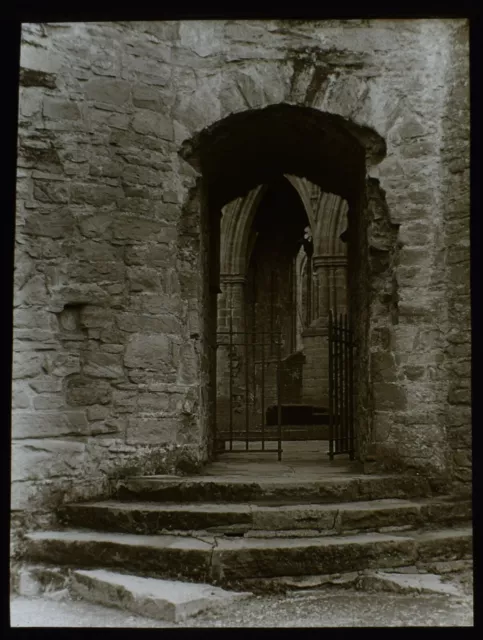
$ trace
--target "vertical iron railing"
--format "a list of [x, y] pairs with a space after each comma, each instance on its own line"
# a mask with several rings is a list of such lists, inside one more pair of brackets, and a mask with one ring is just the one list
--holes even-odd
[[265, 334], [261, 332], [261, 420], [262, 442], [262, 450], [265, 450]]
[[353, 371], [355, 342], [351, 325], [347, 315], [339, 314], [339, 317], [330, 310], [329, 315], [328, 347], [329, 355], [329, 454], [331, 461], [337, 454], [349, 454], [350, 459], [354, 460], [355, 450], [354, 409], [353, 411], [354, 398]]
[[276, 367], [277, 385], [277, 419], [278, 447], [278, 459], [280, 462], [282, 455], [282, 437], [281, 414], [281, 406], [282, 402], [281, 395], [282, 391], [281, 386], [281, 350], [282, 342], [280, 338], [277, 345], [277, 363]]
[[[219, 406], [223, 408], [223, 414], [217, 417], [217, 441], [222, 445], [221, 450], [234, 452], [276, 451], [280, 461], [283, 453], [282, 444], [282, 332], [258, 331], [253, 328], [242, 331], [234, 331], [232, 318], [230, 317], [227, 331], [217, 331], [217, 349], [227, 349], [228, 361], [222, 359], [225, 363], [220, 379], [228, 373], [228, 379], [220, 396]], [[275, 426], [269, 427], [266, 423], [266, 412], [273, 410], [266, 404], [271, 405], [277, 416]], [[266, 448], [267, 441], [276, 443], [276, 448]], [[260, 448], [253, 448], [253, 443], [260, 443]]]
[[[233, 327], [232, 316], [230, 312], [229, 337], [229, 394], [230, 398], [233, 398]], [[230, 451], [233, 447], [233, 408], [231, 400], [229, 406], [229, 421], [230, 443]]]

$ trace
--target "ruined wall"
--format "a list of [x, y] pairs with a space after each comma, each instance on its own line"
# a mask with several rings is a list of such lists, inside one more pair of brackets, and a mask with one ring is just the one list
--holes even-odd
[[12, 506], [15, 510], [108, 492], [108, 478], [120, 474], [172, 471], [183, 458], [200, 458], [200, 379], [199, 326], [201, 302], [200, 202], [188, 212], [181, 207], [194, 183], [195, 172], [179, 158], [176, 124], [166, 111], [177, 96], [165, 87], [173, 71], [168, 64], [170, 46], [161, 43], [176, 36], [177, 25], [159, 24], [157, 38], [130, 26], [89, 24], [65, 25], [24, 25], [21, 60], [15, 274], [13, 382], [13, 467]]
[[[367, 171], [384, 189], [389, 220], [398, 226], [398, 248], [389, 268], [397, 296], [398, 322], [394, 325], [392, 303], [370, 306], [371, 345], [384, 330], [399, 376], [389, 391], [404, 387], [396, 404], [387, 405], [386, 388], [374, 388], [374, 434], [382, 453], [421, 469], [445, 470], [450, 464], [461, 481], [469, 480], [469, 323], [467, 162], [463, 158], [467, 144], [466, 31], [462, 21], [440, 20], [376, 21], [241, 21], [24, 25], [21, 61], [15, 272], [13, 383], [13, 509], [32, 508], [62, 500], [101, 494], [113, 474], [174, 470], [182, 450], [195, 460], [206, 456], [206, 418], [200, 416], [208, 363], [201, 337], [207, 320], [202, 282], [205, 271], [196, 241], [202, 225], [201, 198], [191, 200], [197, 174], [177, 154], [183, 140], [231, 113], [283, 102], [311, 106], [375, 129], [387, 141], [387, 156], [379, 165], [373, 157]], [[370, 369], [374, 379], [387, 365], [374, 359]]]
[[[468, 160], [467, 27], [459, 22], [445, 24], [439, 44], [428, 43], [427, 67], [424, 74], [413, 76], [411, 91], [394, 105], [393, 124], [387, 135], [388, 155], [372, 174], [380, 181], [368, 184], [368, 211], [371, 280], [371, 381], [374, 416], [372, 439], [376, 444], [376, 457], [383, 468], [401, 467], [429, 468], [444, 475], [469, 479], [469, 440], [462, 435], [470, 429], [469, 410], [453, 409], [453, 401], [469, 404], [469, 313]], [[453, 442], [447, 420], [454, 426], [458, 424], [463, 428]], [[462, 268], [452, 268], [451, 259], [462, 260]], [[463, 347], [451, 345], [453, 335], [464, 343]], [[431, 89], [422, 83], [432, 74]], [[460, 295], [462, 315], [455, 313]], [[439, 24], [429, 22], [429, 33]], [[464, 376], [457, 382], [456, 369]], [[450, 458], [457, 463], [452, 472]]]
[[448, 377], [447, 402], [448, 406], [444, 416], [454, 489], [466, 493], [471, 490], [472, 445], [471, 430], [471, 329], [470, 250], [469, 137], [470, 133], [468, 35], [468, 27], [461, 23], [452, 33], [452, 47], [447, 51], [445, 83], [447, 94], [442, 122], [442, 178], [443, 184], [441, 198], [444, 221], [444, 236], [440, 239], [443, 257], [436, 283], [444, 290], [447, 304], [447, 321], [444, 339], [445, 370]]

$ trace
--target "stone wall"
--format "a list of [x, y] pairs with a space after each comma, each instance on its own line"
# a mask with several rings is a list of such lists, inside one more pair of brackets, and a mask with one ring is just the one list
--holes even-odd
[[[371, 303], [371, 375], [374, 416], [372, 442], [376, 443], [377, 457], [384, 468], [403, 466], [422, 469], [426, 466], [449, 477], [469, 479], [470, 443], [462, 434], [469, 434], [469, 316], [468, 157], [467, 28], [463, 21], [440, 23], [430, 20], [425, 28], [430, 36], [440, 29], [440, 45], [428, 43], [427, 69], [422, 76], [415, 75], [412, 92], [398, 102], [393, 115], [394, 124], [387, 134], [388, 156], [373, 173], [381, 183], [369, 185], [369, 234], [372, 296]], [[463, 428], [453, 442], [447, 421], [453, 426], [459, 425]], [[433, 69], [431, 87], [417, 88]], [[457, 253], [462, 262], [455, 269], [450, 262]], [[451, 406], [458, 396], [467, 408]], [[458, 297], [465, 311], [458, 317]], [[457, 376], [466, 366], [466, 374], [456, 382]], [[450, 459], [457, 462], [452, 472]]]
[[161, 44], [177, 33], [177, 25], [159, 24], [157, 37], [130, 25], [58, 25], [24, 25], [21, 61], [15, 275], [13, 381], [13, 460], [12, 509], [30, 508], [109, 492], [108, 479], [113, 475], [174, 470], [185, 457], [195, 463], [207, 453], [199, 446], [202, 430], [200, 387], [200, 312], [204, 301], [201, 294], [203, 267], [200, 246], [200, 206], [180, 208], [194, 185], [195, 171], [178, 157], [180, 138], [168, 110], [176, 95], [165, 87], [173, 71], [168, 64], [170, 45]]
[[329, 407], [329, 393], [328, 360], [329, 355], [328, 344], [328, 333], [327, 326], [324, 322], [324, 327], [310, 327], [303, 332], [303, 351], [305, 358], [303, 370], [303, 403], [312, 405]]
[[[388, 220], [399, 228], [384, 284], [392, 300], [374, 298], [358, 311], [371, 362], [362, 360], [366, 390], [361, 410], [368, 439], [377, 442], [376, 455], [419, 469], [453, 473], [458, 482], [469, 482], [469, 362], [467, 34], [463, 20], [363, 21], [220, 21], [24, 25], [21, 62], [15, 269], [13, 383], [13, 509], [38, 509], [66, 500], [106, 494], [112, 475], [174, 470], [184, 456], [190, 468], [209, 454], [207, 395], [213, 387], [211, 340], [215, 300], [206, 287], [208, 264], [203, 256], [209, 234], [196, 171], [180, 157], [179, 150], [193, 135], [230, 114], [280, 103], [298, 104], [343, 117], [352, 126], [369, 127], [387, 142], [386, 158], [363, 134], [368, 174], [385, 193]], [[359, 234], [371, 233], [369, 211], [355, 226]], [[371, 400], [370, 384], [383, 375]], [[397, 379], [383, 377], [387, 368]]]
[[447, 399], [448, 405], [444, 416], [454, 489], [465, 493], [471, 490], [472, 445], [471, 430], [471, 325], [470, 256], [469, 147], [468, 143], [470, 126], [469, 93], [468, 27], [460, 22], [451, 33], [451, 46], [447, 51], [445, 80], [446, 94], [445, 107], [441, 123], [442, 145], [442, 188], [441, 199], [444, 224], [444, 235], [440, 238], [441, 258], [439, 273], [435, 274], [435, 284], [444, 291], [447, 305], [447, 321], [444, 338], [445, 371], [448, 378]]

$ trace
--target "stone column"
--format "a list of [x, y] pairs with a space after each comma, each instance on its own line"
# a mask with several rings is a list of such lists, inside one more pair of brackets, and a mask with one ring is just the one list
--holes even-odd
[[346, 284], [347, 262], [346, 256], [338, 254], [336, 255], [322, 255], [314, 256], [313, 260], [314, 272], [317, 274], [316, 281], [318, 288], [318, 295], [319, 303], [315, 320], [328, 318], [329, 309], [337, 313], [343, 313], [346, 309]]
[[337, 313], [345, 313], [347, 309], [347, 288], [346, 284], [347, 270], [347, 264], [340, 264], [334, 268], [334, 285], [335, 295], [337, 303]]
[[[221, 274], [220, 278], [223, 295], [224, 307], [219, 317], [219, 322], [220, 330], [223, 325], [223, 330], [228, 330], [230, 313], [232, 318], [233, 328], [234, 331], [240, 331], [244, 330], [244, 305], [246, 277], [240, 274]], [[220, 311], [222, 309], [220, 304]]]
[[[218, 331], [224, 332], [229, 331], [231, 314], [233, 331], [243, 331], [245, 326], [244, 312], [245, 308], [245, 291], [246, 277], [240, 274], [221, 274], [220, 279], [222, 293], [220, 300], [218, 319]], [[221, 430], [226, 429], [229, 421], [230, 385], [230, 371], [229, 346], [219, 346], [217, 350], [217, 424]], [[236, 388], [238, 377], [242, 374], [237, 364], [243, 356], [241, 346], [234, 346], [234, 359], [232, 365], [232, 383]], [[229, 335], [220, 335], [219, 340], [224, 343], [229, 343]], [[242, 336], [234, 335], [234, 344], [239, 344]]]

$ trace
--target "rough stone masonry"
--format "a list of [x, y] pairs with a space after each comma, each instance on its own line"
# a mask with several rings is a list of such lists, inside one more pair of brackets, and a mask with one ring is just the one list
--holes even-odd
[[[355, 305], [362, 348], [359, 366], [361, 458], [375, 460], [378, 467], [431, 473], [467, 493], [471, 479], [469, 230], [469, 113], [468, 26], [465, 20], [233, 21], [196, 21], [24, 24], [22, 30], [18, 146], [12, 408], [12, 508], [16, 517], [42, 523], [41, 516], [63, 501], [107, 496], [110, 480], [123, 475], [195, 471], [211, 455], [211, 343], [215, 314], [213, 287], [213, 227], [202, 185], [210, 171], [209, 160], [188, 161], [200, 134], [234, 114], [251, 113], [278, 105], [300, 106], [300, 135], [304, 132], [303, 108], [326, 114], [329, 139], [331, 120], [346, 128], [340, 139], [358, 140], [365, 153], [364, 172], [358, 174], [360, 217], [353, 217], [352, 246], [358, 246], [353, 292], [368, 291]], [[249, 159], [225, 157], [225, 164], [234, 166], [240, 175]], [[293, 123], [280, 111], [280, 132], [294, 131]], [[337, 160], [336, 143], [326, 153]]]

